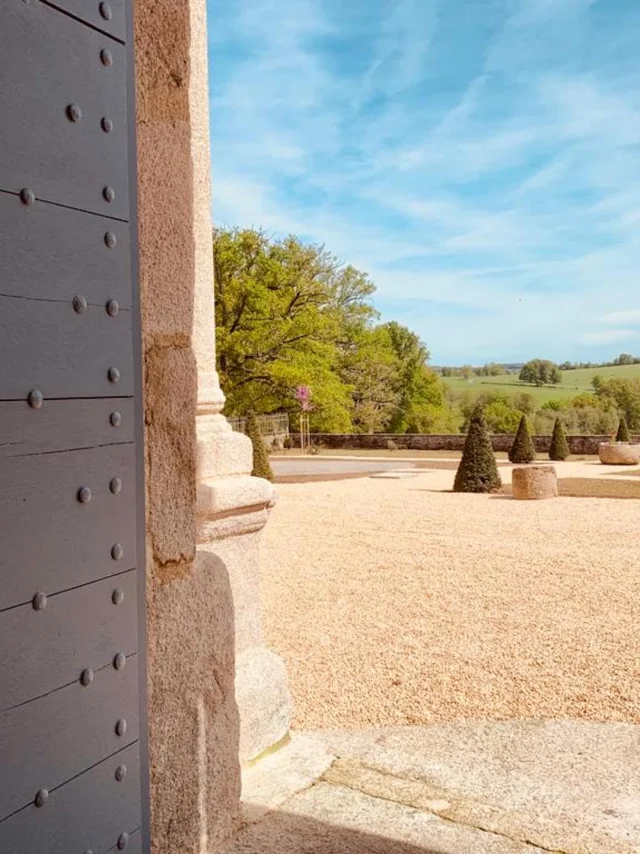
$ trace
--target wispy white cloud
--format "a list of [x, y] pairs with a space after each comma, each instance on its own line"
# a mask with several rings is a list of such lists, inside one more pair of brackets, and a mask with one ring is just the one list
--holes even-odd
[[631, 310], [612, 312], [608, 313], [601, 319], [604, 323], [617, 325], [622, 324], [631, 324], [635, 326], [640, 325], [640, 309], [629, 309]]
[[611, 329], [593, 332], [582, 335], [580, 340], [584, 343], [589, 344], [606, 344], [618, 342], [634, 338], [638, 339], [638, 331], [633, 329]]
[[347, 0], [209, 0], [214, 217], [219, 224], [261, 225], [274, 233], [297, 232], [372, 273], [386, 311], [400, 318], [406, 300], [416, 300], [408, 318], [425, 338], [437, 361], [541, 355], [563, 359], [583, 354], [566, 352], [572, 341], [586, 356], [609, 355], [616, 342], [636, 337], [636, 293], [640, 276], [640, 185], [634, 186], [640, 167], [640, 31], [640, 12], [630, 0], [609, 4], [587, 0], [497, 0], [489, 5], [466, 0], [379, 0], [374, 5]]
[[382, 13], [376, 29], [378, 34], [374, 41], [372, 55], [361, 83], [358, 100], [361, 105], [377, 94], [396, 96], [421, 82], [430, 45], [436, 29], [436, 17], [438, 0], [397, 0], [390, 8], [388, 16]]

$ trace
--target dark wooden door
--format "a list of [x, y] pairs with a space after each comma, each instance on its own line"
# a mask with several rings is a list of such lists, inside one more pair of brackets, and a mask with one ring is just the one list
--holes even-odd
[[143, 505], [138, 289], [135, 259], [135, 164], [130, 1], [122, 0], [0, 0], [0, 853], [7, 854], [100, 854], [113, 851], [148, 851], [145, 719]]

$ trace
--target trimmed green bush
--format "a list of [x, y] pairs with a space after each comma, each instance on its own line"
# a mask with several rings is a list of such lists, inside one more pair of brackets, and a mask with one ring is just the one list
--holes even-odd
[[625, 415], [623, 413], [620, 418], [619, 424], [616, 436], [616, 442], [628, 443], [631, 441], [628, 427]]
[[454, 480], [454, 492], [481, 493], [497, 492], [502, 485], [483, 412], [482, 404], [478, 404], [472, 414], [461, 460]]
[[551, 443], [549, 451], [549, 458], [554, 461], [563, 461], [570, 455], [570, 451], [561, 419], [558, 417], [555, 421], [553, 430]]
[[274, 477], [269, 461], [267, 448], [260, 432], [258, 420], [252, 411], [247, 417], [246, 428], [247, 434], [251, 440], [253, 448], [253, 466], [252, 475], [258, 477], [273, 481]]
[[509, 452], [509, 459], [512, 463], [519, 464], [527, 464], [533, 462], [536, 458], [536, 453], [530, 433], [527, 418], [523, 414], [513, 443]]

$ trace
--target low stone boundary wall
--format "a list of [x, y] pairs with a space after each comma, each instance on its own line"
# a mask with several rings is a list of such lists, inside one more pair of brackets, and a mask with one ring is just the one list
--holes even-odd
[[[331, 449], [350, 450], [387, 450], [388, 442], [393, 441], [399, 449], [422, 451], [462, 451], [466, 436], [458, 434], [312, 434], [312, 443]], [[572, 455], [598, 455], [598, 447], [600, 443], [610, 441], [610, 436], [594, 435], [574, 435], [566, 437]], [[492, 435], [492, 443], [495, 451], [508, 451], [513, 443], [514, 435]], [[536, 452], [547, 453], [551, 442], [551, 435], [538, 435], [533, 437]], [[295, 445], [299, 445], [299, 437], [292, 431], [291, 438]], [[640, 436], [634, 436], [632, 442], [640, 441]]]

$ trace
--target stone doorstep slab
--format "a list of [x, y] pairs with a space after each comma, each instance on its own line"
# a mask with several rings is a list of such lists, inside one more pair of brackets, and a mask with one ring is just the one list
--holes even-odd
[[243, 777], [244, 827], [225, 850], [227, 854], [471, 854], [640, 854], [640, 807], [635, 770], [640, 760], [640, 726], [572, 721], [515, 721], [474, 723], [296, 734], [284, 747], [245, 770]]
[[351, 773], [364, 790], [374, 792], [384, 783], [393, 797], [396, 790], [425, 800], [436, 813], [537, 843], [541, 848], [571, 854], [640, 854], [640, 727], [636, 725], [563, 719], [551, 720], [472, 721], [417, 727], [387, 727], [350, 731], [326, 731], [317, 733], [341, 760], [355, 762], [350, 767], [335, 765], [330, 774], [340, 774], [343, 786]]
[[541, 817], [515, 813], [436, 788], [422, 781], [399, 777], [366, 765], [359, 760], [335, 759], [321, 749], [320, 743], [294, 736], [294, 740], [258, 765], [245, 769], [243, 777], [243, 817], [246, 824], [226, 850], [225, 854], [406, 854], [582, 854], [638, 854], [640, 848], [602, 836], [598, 838], [573, 826], [547, 822]]
[[399, 777], [366, 765], [358, 760], [338, 759], [322, 777], [325, 782], [351, 789], [374, 798], [389, 801], [432, 814], [460, 826], [496, 835], [512, 842], [559, 854], [639, 854], [640, 846], [624, 843], [603, 834], [595, 835], [570, 823], [562, 824], [547, 820], [542, 816], [515, 812], [460, 796], [454, 793], [442, 790], [422, 781]]
[[321, 782], [301, 792], [279, 810], [269, 813], [262, 820], [243, 829], [224, 854], [550, 854], [542, 849], [449, 821], [432, 814], [392, 801], [372, 797], [355, 790]]
[[[307, 773], [291, 776], [290, 768], [277, 791], [276, 801], [280, 801], [287, 786], [294, 784], [298, 793], [276, 806], [265, 810], [265, 804], [256, 812], [255, 805], [245, 804], [244, 811], [245, 825], [219, 854], [550, 854], [543, 849], [470, 826], [461, 825], [430, 812], [384, 797], [375, 797], [347, 786], [333, 784], [325, 778], [311, 780]], [[260, 798], [269, 793], [254, 790], [254, 796]], [[273, 803], [274, 790], [267, 799]]]

